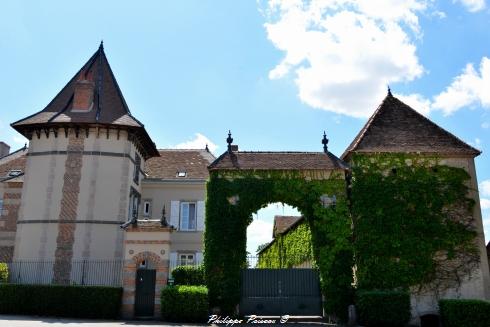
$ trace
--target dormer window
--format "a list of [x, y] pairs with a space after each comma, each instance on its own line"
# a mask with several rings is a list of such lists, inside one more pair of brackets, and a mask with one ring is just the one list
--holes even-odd
[[177, 173], [177, 177], [182, 177], [180, 178], [186, 177], [187, 174], [186, 171], [178, 171]]
[[22, 170], [10, 170], [8, 174], [9, 177], [13, 177], [18, 176], [22, 174]]

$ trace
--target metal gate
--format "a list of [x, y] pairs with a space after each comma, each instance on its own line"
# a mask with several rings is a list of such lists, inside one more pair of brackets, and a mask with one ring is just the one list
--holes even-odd
[[154, 313], [155, 299], [155, 292], [156, 270], [148, 269], [137, 269], [136, 281], [135, 304], [135, 317], [153, 317]]
[[241, 315], [276, 316], [284, 315], [305, 316], [323, 316], [322, 301], [318, 271], [315, 269], [244, 269], [241, 273], [241, 290], [240, 311]]

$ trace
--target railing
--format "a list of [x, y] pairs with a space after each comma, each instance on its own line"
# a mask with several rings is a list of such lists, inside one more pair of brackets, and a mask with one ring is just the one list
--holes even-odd
[[[71, 266], [70, 279], [69, 284], [74, 285], [99, 286], [121, 286], [124, 261], [88, 260], [83, 260], [79, 261], [72, 261]], [[7, 263], [9, 268], [9, 282], [20, 284], [55, 284], [54, 280], [54, 271], [53, 269], [55, 261], [18, 261]]]
[[288, 268], [315, 268], [314, 262], [312, 261], [311, 256], [291, 257], [292, 256], [282, 257], [277, 257], [263, 256], [257, 255], [255, 256], [249, 255], [246, 257], [245, 268], [254, 269], [267, 268], [271, 269]]

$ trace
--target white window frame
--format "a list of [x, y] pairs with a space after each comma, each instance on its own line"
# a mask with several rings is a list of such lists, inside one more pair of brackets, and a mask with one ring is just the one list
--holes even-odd
[[178, 261], [177, 265], [180, 266], [192, 266], [196, 264], [196, 257], [195, 253], [186, 253], [182, 252], [184, 253], [178, 253]]
[[[179, 226], [181, 231], [196, 231], [197, 229], [197, 202], [195, 201], [182, 201], [180, 204], [180, 221]], [[183, 214], [184, 214], [184, 207], [186, 206], [190, 206], [191, 204], [194, 205], [194, 226], [191, 228], [189, 228], [189, 223], [190, 217], [188, 216], [186, 220]], [[187, 208], [187, 213], [189, 213], [189, 208]]]

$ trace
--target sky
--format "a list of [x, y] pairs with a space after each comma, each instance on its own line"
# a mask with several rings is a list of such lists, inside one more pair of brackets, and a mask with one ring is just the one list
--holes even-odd
[[[159, 148], [180, 147], [204, 147], [206, 143], [217, 156], [225, 150], [228, 129], [241, 150], [261, 150], [322, 151], [322, 131], [328, 132], [330, 151], [339, 157], [385, 96], [388, 84], [394, 95], [460, 138], [483, 151], [476, 161], [486, 239], [490, 240], [490, 46], [490, 3], [486, 0], [455, 0], [449, 1], [417, 0], [231, 1], [86, 1], [77, 2], [59, 1], [4, 1], [0, 6], [0, 92], [3, 101], [0, 110], [0, 139], [17, 149], [27, 141], [8, 126], [13, 122], [44, 108], [97, 49], [101, 40], [112, 68], [132, 113], [142, 122]], [[263, 219], [271, 229], [271, 220]]]

